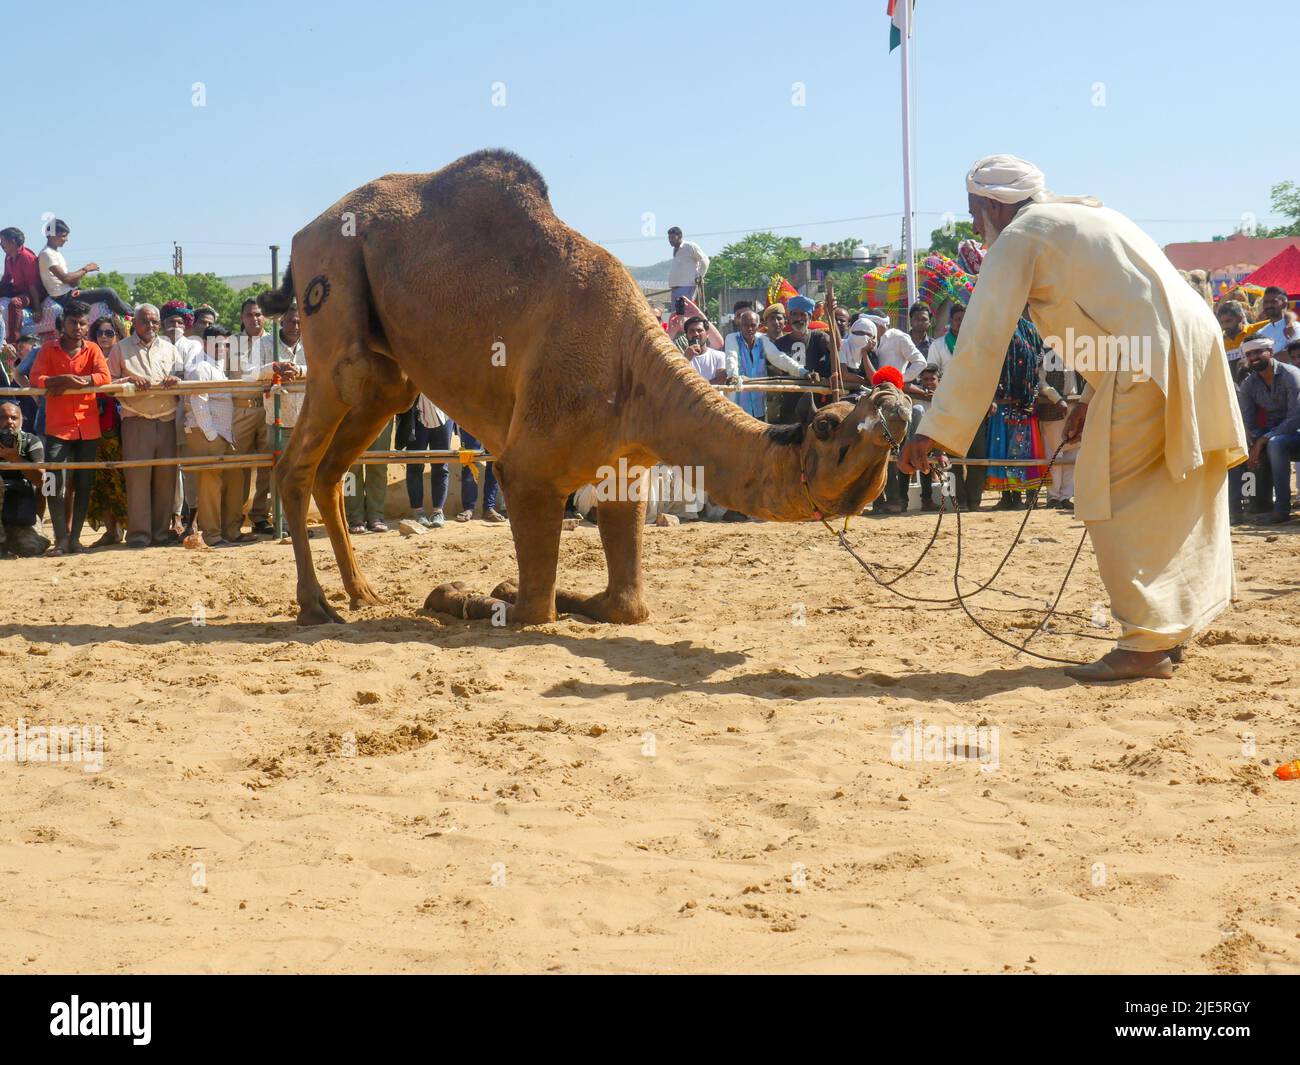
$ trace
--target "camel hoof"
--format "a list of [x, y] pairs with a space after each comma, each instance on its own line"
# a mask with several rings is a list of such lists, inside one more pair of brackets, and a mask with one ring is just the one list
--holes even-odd
[[326, 624], [346, 624], [345, 620], [321, 595], [312, 602], [300, 605], [300, 609], [297, 619], [297, 624], [301, 626], [312, 626]]
[[358, 587], [350, 599], [350, 608], [355, 610], [364, 605], [381, 605], [383, 601], [368, 585], [364, 584]]
[[436, 586], [429, 594], [424, 604], [424, 609], [428, 611], [450, 614], [458, 617], [464, 617], [462, 605], [470, 593], [465, 582], [457, 581]]
[[498, 584], [491, 594], [493, 598], [512, 603], [516, 602], [518, 594], [518, 586], [516, 581], [508, 579]]

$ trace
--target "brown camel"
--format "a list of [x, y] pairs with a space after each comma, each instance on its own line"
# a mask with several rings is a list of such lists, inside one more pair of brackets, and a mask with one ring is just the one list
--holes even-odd
[[890, 438], [904, 439], [911, 402], [889, 385], [858, 401], [830, 403], [801, 425], [768, 427], [711, 390], [666, 336], [630, 275], [614, 257], [563, 224], [552, 211], [545, 182], [532, 166], [511, 152], [492, 150], [473, 153], [432, 174], [391, 174], [351, 192], [296, 234], [283, 287], [259, 298], [266, 314], [281, 314], [296, 296], [310, 363], [304, 407], [275, 473], [294, 547], [300, 624], [343, 621], [326, 600], [312, 566], [306, 520], [310, 492], [324, 521], [352, 607], [379, 601], [357, 567], [344, 516], [340, 479], [386, 421], [422, 392], [478, 437], [495, 458], [495, 472], [508, 503], [520, 579], [499, 585], [494, 598], [475, 595], [458, 582], [434, 589], [425, 607], [466, 617], [537, 624], [555, 619], [558, 609], [609, 622], [635, 623], [649, 616], [642, 598], [641, 545], [645, 502], [632, 499], [599, 503], [599, 530], [608, 566], [608, 587], [594, 596], [556, 592], [556, 569], [566, 496], [620, 462], [700, 467], [711, 502], [776, 522], [857, 513], [883, 489]]

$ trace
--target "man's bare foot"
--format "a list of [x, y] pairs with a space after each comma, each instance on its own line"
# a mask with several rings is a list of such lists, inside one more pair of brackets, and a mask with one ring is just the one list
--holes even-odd
[[1137, 652], [1117, 648], [1109, 652], [1096, 662], [1087, 665], [1066, 667], [1065, 672], [1068, 677], [1085, 682], [1103, 682], [1143, 678], [1170, 679], [1173, 674], [1173, 663], [1169, 651]]

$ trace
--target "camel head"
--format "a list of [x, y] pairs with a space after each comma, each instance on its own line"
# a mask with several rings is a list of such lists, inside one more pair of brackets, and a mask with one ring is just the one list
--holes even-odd
[[801, 444], [801, 467], [807, 478], [808, 488], [817, 507], [825, 517], [857, 514], [884, 489], [892, 442], [900, 445], [906, 440], [911, 414], [911, 401], [892, 384], [886, 383], [876, 387], [854, 403], [844, 400], [832, 403], [818, 410], [810, 419]]

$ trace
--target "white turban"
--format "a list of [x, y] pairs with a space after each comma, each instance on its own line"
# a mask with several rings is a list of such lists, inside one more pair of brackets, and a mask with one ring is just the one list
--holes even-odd
[[1241, 345], [1241, 350], [1243, 354], [1253, 351], [1266, 351], [1272, 354], [1274, 347], [1274, 343], [1272, 339], [1265, 337], [1255, 337], [1245, 340]]
[[1043, 172], [1032, 163], [1011, 155], [992, 155], [977, 161], [967, 174], [967, 192], [1003, 203], [1014, 204], [1029, 200], [1039, 203], [1075, 203], [1096, 207], [1102, 206], [1101, 201], [1092, 196], [1059, 196], [1046, 188]]
[[839, 355], [840, 360], [850, 367], [856, 369], [863, 365], [863, 353], [869, 340], [877, 337], [876, 325], [868, 317], [860, 317], [852, 323], [841, 344]]
[[879, 332], [883, 332], [890, 327], [890, 323], [889, 319], [883, 316], [867, 314], [864, 319], [873, 323]]

